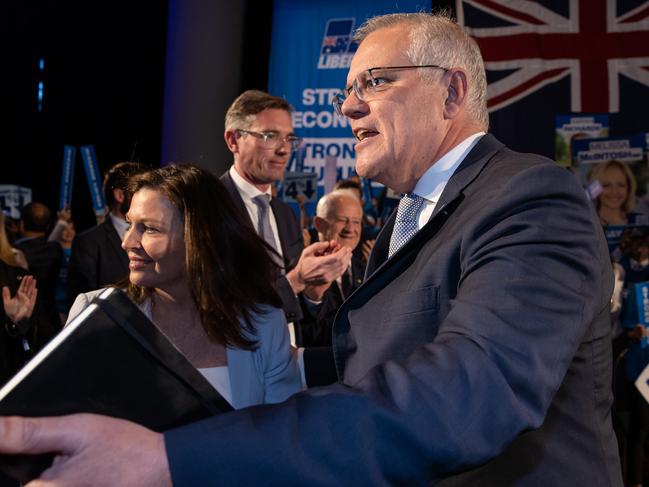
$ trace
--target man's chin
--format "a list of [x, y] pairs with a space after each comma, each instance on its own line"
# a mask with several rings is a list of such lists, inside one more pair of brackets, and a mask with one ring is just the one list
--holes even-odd
[[357, 245], [359, 243], [346, 239], [339, 238], [335, 240], [337, 241], [337, 243], [343, 247], [346, 247], [353, 251]]
[[375, 182], [380, 182], [381, 184], [385, 184], [383, 181], [383, 175], [381, 171], [381, 164], [380, 160], [376, 159], [369, 159], [365, 157], [356, 160], [355, 166], [355, 170], [358, 175], [364, 178], [368, 178]]

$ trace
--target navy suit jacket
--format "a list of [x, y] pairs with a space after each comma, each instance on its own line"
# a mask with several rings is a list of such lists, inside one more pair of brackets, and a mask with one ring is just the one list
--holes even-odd
[[[301, 230], [292, 209], [287, 204], [276, 198], [272, 198], [270, 204], [271, 209], [275, 218], [282, 250], [285, 268], [287, 272], [294, 268], [298, 261], [304, 246]], [[295, 322], [302, 318], [302, 312], [299, 301], [285, 276], [278, 274], [275, 284], [275, 288], [282, 300], [282, 307], [288, 322]], [[246, 217], [247, 222], [256, 231], [255, 225], [251, 221], [243, 200], [236, 185], [227, 171], [220, 178], [236, 204]], [[296, 327], [296, 332], [300, 330]]]
[[278, 405], [251, 408], [219, 416], [164, 434], [172, 477], [177, 487], [207, 482], [213, 485], [345, 485], [542, 486], [622, 486], [621, 471], [609, 413], [612, 401], [609, 305], [613, 281], [606, 244], [595, 212], [579, 184], [567, 171], [541, 156], [513, 153], [489, 134], [481, 139], [451, 177], [428, 223], [390, 259], [386, 259], [392, 221], [382, 230], [371, 257], [366, 280], [343, 305], [334, 323], [334, 351], [341, 384], [305, 391]]
[[129, 273], [127, 253], [122, 249], [120, 238], [108, 216], [105, 221], [77, 235], [73, 242], [68, 273], [68, 296], [71, 304], [79, 294], [102, 288], [115, 283], [127, 277]]

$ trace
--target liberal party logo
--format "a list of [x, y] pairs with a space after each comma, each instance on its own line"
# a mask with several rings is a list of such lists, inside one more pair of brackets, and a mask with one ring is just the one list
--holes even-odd
[[351, 62], [351, 58], [357, 49], [358, 45], [352, 38], [355, 22], [355, 18], [346, 18], [344, 19], [331, 19], [327, 21], [321, 49], [317, 67], [319, 69], [331, 69], [348, 68]]

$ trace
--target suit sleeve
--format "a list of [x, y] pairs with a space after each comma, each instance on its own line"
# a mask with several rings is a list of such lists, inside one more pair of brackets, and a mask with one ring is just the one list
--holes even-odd
[[612, 281], [603, 238], [581, 188], [562, 169], [548, 164], [521, 171], [498, 188], [481, 209], [480, 224], [463, 230], [463, 243], [457, 259], [461, 270], [457, 295], [434, 340], [419, 347], [403, 361], [388, 361], [370, 370], [358, 383], [306, 390], [282, 404], [244, 409], [165, 433], [165, 442], [174, 486], [195, 485], [206, 479], [221, 485], [266, 483], [300, 485], [428, 485], [454, 473], [482, 465], [502, 452], [519, 434], [540, 426], [580, 343], [597, 315], [606, 314]]
[[298, 297], [295, 294], [288, 280], [283, 274], [277, 277], [275, 284], [275, 288], [282, 301], [282, 308], [285, 314], [286, 320], [289, 322], [295, 322], [301, 319], [303, 316]]

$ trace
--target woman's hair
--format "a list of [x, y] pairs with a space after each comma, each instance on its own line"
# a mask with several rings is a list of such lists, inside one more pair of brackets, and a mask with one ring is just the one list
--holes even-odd
[[16, 259], [16, 254], [11, 244], [10, 243], [6, 233], [4, 217], [4, 213], [0, 210], [0, 259], [7, 264], [13, 266], [18, 266], [18, 263]]
[[[269, 247], [247, 223], [248, 216], [235, 206], [228, 191], [214, 175], [194, 165], [184, 164], [167, 166], [134, 176], [128, 187], [132, 195], [142, 188], [154, 190], [165, 196], [179, 211], [184, 226], [185, 262], [188, 283], [205, 331], [211, 340], [246, 350], [254, 349], [256, 342], [250, 335], [256, 333], [252, 318], [252, 312], [261, 312], [260, 304], [265, 304], [280, 307], [281, 301], [273, 286], [277, 270], [269, 255]], [[135, 285], [129, 282], [126, 288], [127, 293], [137, 304], [153, 294], [153, 289]]]
[[[637, 187], [636, 179], [628, 165], [616, 160], [612, 160], [598, 164], [589, 175], [589, 181], [599, 180], [601, 183], [604, 175], [610, 168], [617, 168], [624, 174], [627, 182], [627, 196], [622, 206], [622, 210], [627, 213], [631, 212], [635, 206], [636, 193]], [[599, 210], [600, 203], [599, 198], [596, 200], [597, 208]]]

